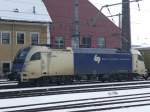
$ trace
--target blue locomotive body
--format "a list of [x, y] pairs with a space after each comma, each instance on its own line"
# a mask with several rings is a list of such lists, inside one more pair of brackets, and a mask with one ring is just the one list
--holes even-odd
[[83, 49], [77, 50], [78, 49], [74, 50], [74, 68], [75, 74], [81, 75], [82, 74], [104, 74], [121, 73], [132, 73], [132, 56], [130, 52], [118, 52], [118, 50], [113, 49], [109, 50], [91, 49], [87, 49], [81, 50]]

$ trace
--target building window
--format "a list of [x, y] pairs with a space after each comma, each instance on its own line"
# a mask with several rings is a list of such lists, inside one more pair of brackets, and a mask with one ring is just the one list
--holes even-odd
[[103, 37], [99, 37], [98, 39], [97, 37], [97, 47], [100, 48], [105, 48], [105, 39]]
[[82, 40], [82, 47], [85, 48], [91, 48], [91, 38], [89, 37], [83, 37]]
[[24, 43], [25, 37], [25, 33], [23, 32], [17, 32], [17, 44], [24, 44], [25, 42]]
[[10, 32], [1, 32], [1, 43], [4, 44], [10, 44], [10, 34], [11, 36]]
[[56, 37], [55, 43], [55, 47], [58, 48], [64, 48], [64, 38], [62, 37]]
[[33, 32], [29, 35], [31, 35], [31, 44], [33, 45], [37, 45], [39, 42], [39, 33], [35, 32]]
[[2, 64], [2, 71], [3, 73], [7, 73], [11, 71], [10, 70], [11, 66], [9, 65], [11, 65], [10, 62], [5, 62], [3, 63]]

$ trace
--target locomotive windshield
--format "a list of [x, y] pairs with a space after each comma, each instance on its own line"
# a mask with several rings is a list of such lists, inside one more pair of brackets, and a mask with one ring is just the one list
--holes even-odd
[[144, 61], [143, 57], [141, 56], [143, 55], [138, 55], [138, 60], [143, 61]]
[[16, 56], [15, 61], [14, 59], [14, 63], [24, 62], [28, 52], [29, 52], [30, 48], [30, 47], [22, 49], [21, 49]]

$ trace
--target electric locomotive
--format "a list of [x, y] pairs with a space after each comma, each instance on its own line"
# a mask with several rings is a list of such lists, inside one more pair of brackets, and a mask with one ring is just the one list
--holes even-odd
[[115, 49], [111, 49], [89, 48], [85, 48], [73, 49], [69, 48], [65, 49], [51, 49], [50, 47], [44, 46], [31, 46], [29, 47], [23, 48], [19, 50], [14, 60], [12, 68], [12, 72], [9, 78], [13, 80], [17, 80], [21, 83], [27, 82], [34, 83], [41, 83], [62, 82], [71, 82], [77, 80], [99, 80], [103, 81], [108, 80], [128, 80], [132, 80], [134, 76], [145, 76], [147, 75], [144, 62], [142, 57], [139, 51], [133, 49], [129, 52], [119, 51], [121, 50]]

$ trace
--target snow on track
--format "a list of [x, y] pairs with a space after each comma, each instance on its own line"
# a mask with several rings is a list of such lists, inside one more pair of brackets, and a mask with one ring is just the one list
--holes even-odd
[[[88, 85], [90, 90], [90, 85], [92, 90], [93, 89], [94, 89], [92, 86], [105, 86], [103, 87], [99, 87], [102, 88], [110, 88], [111, 85], [113, 89], [115, 85], [117, 88], [118, 86], [121, 87], [127, 87], [128, 86], [129, 88], [131, 83], [132, 85], [135, 84], [134, 86], [138, 86], [138, 83], [140, 87], [141, 85], [139, 84], [145, 83], [147, 83], [142, 85], [145, 86], [143, 85], [147, 86], [145, 85], [150, 85], [150, 81], [132, 81], [130, 82], [122, 82], [108, 83], [103, 83], [89, 84], [84, 84], [70, 85], [55, 86], [40, 87], [34, 87], [26, 88], [12, 89], [6, 89], [0, 90], [0, 94], [2, 92], [10, 92], [19, 91], [23, 91], [38, 90], [47, 89], [48, 90], [52, 89], [67, 88], [82, 87], [86, 87], [87, 90], [88, 88], [87, 87]], [[119, 86], [119, 85], [123, 84], [121, 85], [127, 84], [124, 86]], [[78, 90], [80, 90], [79, 88]], [[106, 87], [107, 86], [109, 87]]]
[[[95, 110], [103, 111], [107, 108], [111, 110], [115, 109], [126, 108], [132, 106], [149, 104], [150, 106], [150, 88], [145, 88], [147, 89], [141, 89], [125, 90], [113, 91], [105, 92], [107, 91], [102, 92], [98, 92], [80, 93], [68, 94], [56, 95], [52, 95], [35, 97], [21, 98], [5, 99], [1, 99], [0, 102], [0, 111], [12, 111], [16, 110], [21, 111], [31, 109], [32, 110], [39, 108], [52, 108], [57, 106], [72, 105], [77, 105], [81, 103], [85, 104], [83, 105], [86, 107], [78, 108], [74, 108], [76, 107], [70, 108], [63, 108], [58, 110], [54, 109], [51, 109], [55, 112], [59, 112], [76, 111], [81, 111], [90, 112]], [[89, 107], [87, 103], [89, 103], [92, 102]], [[88, 107], [85, 106], [86, 104]], [[140, 100], [140, 102], [137, 101]]]
[[8, 86], [13, 85], [17, 85], [19, 83], [2, 83], [4, 84], [0, 84], [0, 88], [2, 86]]

